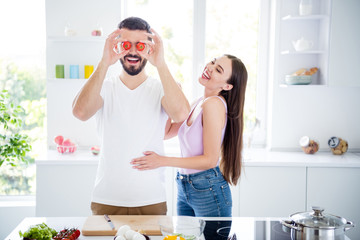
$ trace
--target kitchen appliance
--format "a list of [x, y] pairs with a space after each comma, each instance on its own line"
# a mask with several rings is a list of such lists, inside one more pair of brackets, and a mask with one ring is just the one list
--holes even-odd
[[262, 220], [252, 220], [252, 218], [247, 218], [243, 219], [235, 219], [222, 221], [210, 220], [206, 220], [205, 228], [203, 233], [206, 240], [233, 240], [237, 239], [258, 240], [291, 240], [291, 236], [289, 232], [283, 231], [282, 227], [281, 220], [270, 220], [266, 219]]
[[[205, 228], [203, 233], [206, 240], [233, 240], [237, 239], [256, 240], [296, 240], [291, 234], [291, 230], [285, 229], [282, 223], [283, 220], [274, 218], [266, 218], [262, 219], [256, 218], [234, 218], [231, 220], [225, 220], [221, 221], [215, 220], [206, 220]], [[344, 235], [344, 240], [349, 240], [351, 239]], [[315, 238], [307, 238], [307, 240], [313, 239], [320, 240]]]
[[291, 240], [299, 240], [297, 239], [306, 240], [345, 240], [345, 231], [346, 231], [354, 227], [353, 223], [341, 217], [323, 213], [324, 209], [319, 207], [312, 207], [313, 211], [309, 212], [301, 212], [290, 215], [291, 220], [286, 220], [282, 221], [283, 226], [284, 224], [284, 229], [289, 231], [291, 235]]

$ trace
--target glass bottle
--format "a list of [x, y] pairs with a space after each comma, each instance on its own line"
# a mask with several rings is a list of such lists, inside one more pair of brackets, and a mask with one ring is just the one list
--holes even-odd
[[299, 15], [301, 16], [308, 15], [312, 14], [312, 0], [301, 0], [299, 6]]

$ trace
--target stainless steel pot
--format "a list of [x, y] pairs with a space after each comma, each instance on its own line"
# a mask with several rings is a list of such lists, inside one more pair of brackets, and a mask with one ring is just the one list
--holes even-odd
[[317, 207], [312, 207], [313, 211], [309, 212], [303, 212], [297, 213], [290, 215], [291, 220], [286, 220], [282, 221], [283, 226], [283, 230], [291, 233], [291, 238], [294, 240], [341, 240], [345, 239], [345, 231], [346, 231], [354, 227], [353, 223], [341, 217], [323, 213], [324, 209]]

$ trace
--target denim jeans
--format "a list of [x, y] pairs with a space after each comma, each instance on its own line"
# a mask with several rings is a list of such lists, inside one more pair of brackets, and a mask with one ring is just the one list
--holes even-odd
[[219, 167], [214, 168], [197, 173], [191, 174], [183, 174], [177, 173], [176, 179], [178, 189], [177, 210], [178, 215], [205, 217], [231, 217], [232, 213], [232, 199], [229, 185], [224, 178], [219, 168]]

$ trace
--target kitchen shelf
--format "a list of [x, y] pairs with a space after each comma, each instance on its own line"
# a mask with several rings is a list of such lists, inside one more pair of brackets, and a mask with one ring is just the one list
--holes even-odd
[[51, 82], [55, 82], [64, 81], [62, 82], [69, 81], [86, 81], [89, 79], [81, 78], [48, 78], [48, 81]]
[[315, 87], [320, 88], [328, 87], [327, 85], [315, 84], [304, 84], [300, 85], [302, 84], [295, 85], [294, 83], [294, 85], [282, 83], [278, 85], [280, 86], [278, 87], [283, 88], [302, 88], [306, 87], [307, 88], [311, 87], [311, 88]]
[[103, 42], [107, 39], [103, 36], [49, 36], [48, 39], [49, 41], [58, 42]]
[[[303, 16], [299, 14], [299, 1], [279, 0], [279, 4], [276, 12], [277, 21], [279, 28], [276, 38], [278, 39], [275, 50], [278, 61], [275, 66], [275, 78], [279, 87], [292, 87], [327, 86], [329, 81], [329, 49], [330, 44], [329, 39], [330, 34], [331, 4], [332, 0], [319, 0], [313, 3], [312, 14]], [[316, 66], [319, 70], [317, 75], [309, 85], [288, 85], [284, 82], [285, 76], [303, 68], [309, 69]], [[302, 39], [312, 42], [311, 47], [304, 51], [295, 51], [293, 43]]]
[[306, 20], [324, 20], [329, 19], [329, 16], [327, 15], [315, 15], [299, 16], [294, 16], [288, 15], [282, 18], [283, 21], [289, 21]]
[[281, 51], [281, 54], [284, 55], [296, 55], [311, 54], [323, 54], [326, 52], [322, 50], [318, 50], [304, 51], [299, 51], [299, 52], [291, 50], [284, 50], [286, 51]]

